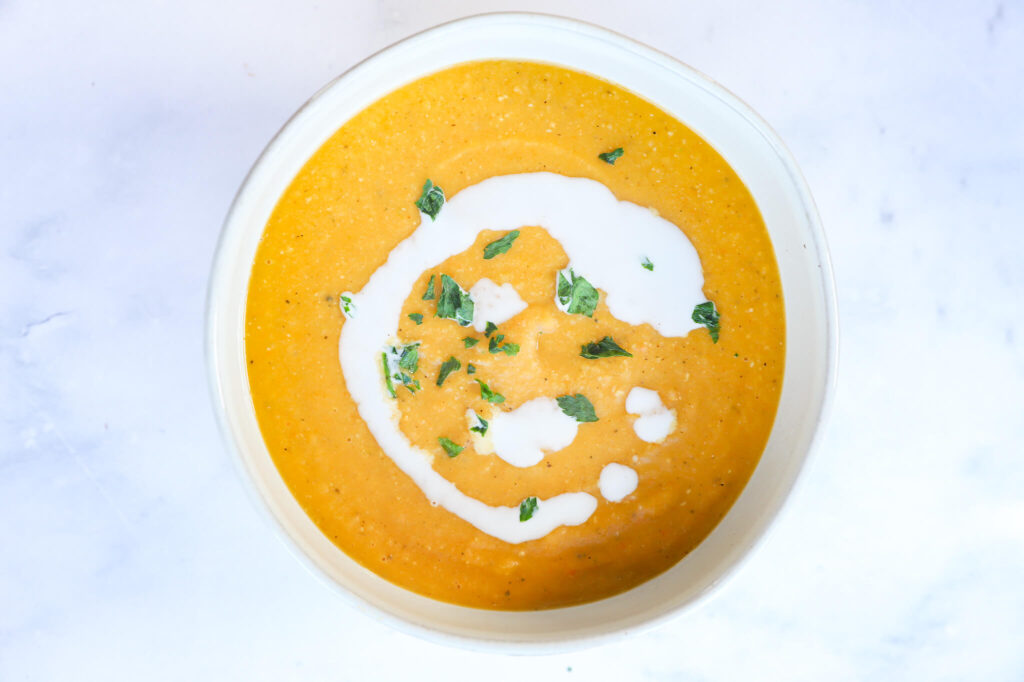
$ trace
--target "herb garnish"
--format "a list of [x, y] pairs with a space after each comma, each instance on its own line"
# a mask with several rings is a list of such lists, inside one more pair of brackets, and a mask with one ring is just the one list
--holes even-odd
[[653, 261], [652, 263], [649, 258], [645, 256], [641, 262], [642, 267], [649, 271], [653, 271], [654, 267]]
[[557, 397], [556, 400], [565, 415], [575, 418], [579, 422], [594, 422], [598, 421], [593, 405], [583, 394], [576, 394], [575, 396], [567, 395]]
[[407, 317], [416, 323], [416, 325], [421, 325], [423, 321], [423, 315], [419, 313], [411, 313]]
[[354, 318], [356, 307], [350, 295], [346, 292], [340, 295], [341, 309], [345, 317], [349, 319]]
[[486, 435], [489, 425], [488, 421], [484, 419], [474, 412], [473, 413], [474, 417], [476, 418], [478, 422], [476, 426], [470, 427], [470, 432], [475, 432], [482, 436]]
[[443, 437], [439, 437], [438, 440], [441, 446], [450, 458], [454, 458], [464, 450], [464, 447], [459, 445], [448, 438]]
[[412, 377], [418, 370], [419, 354], [419, 342], [402, 346], [387, 346], [382, 354], [382, 361], [387, 391], [393, 397], [397, 397], [394, 386], [396, 382], [406, 387], [412, 394], [421, 389], [420, 382]]
[[440, 296], [437, 303], [437, 309], [435, 315], [438, 317], [455, 320], [460, 326], [467, 326], [472, 322], [474, 311], [474, 303], [469, 293], [465, 290], [452, 278], [445, 274], [441, 274], [441, 281], [442, 285]]
[[620, 147], [608, 152], [598, 154], [598, 158], [607, 163], [614, 165], [615, 161], [622, 156], [624, 152], [623, 148]]
[[431, 180], [427, 179], [423, 187], [422, 193], [420, 197], [415, 203], [418, 209], [429, 216], [433, 222], [445, 203], [445, 196], [441, 187], [433, 184]]
[[433, 300], [436, 298], [435, 289], [435, 275], [431, 273], [426, 290], [423, 296], [422, 295], [422, 300]]
[[581, 346], [580, 356], [587, 359], [594, 359], [612, 357], [632, 357], [632, 354], [622, 348], [608, 335], [599, 341], [589, 343]]
[[451, 372], [459, 370], [461, 367], [461, 362], [452, 356], [450, 356], [447, 360], [442, 363], [436, 383], [437, 386], [442, 386], [445, 380]]
[[521, 523], [531, 519], [538, 507], [538, 498], [531, 496], [522, 501], [519, 507], [519, 517]]
[[464, 337], [462, 340], [465, 348], [470, 348], [476, 345], [480, 340], [472, 337]]
[[513, 230], [501, 238], [486, 245], [484, 249], [484, 259], [491, 259], [498, 255], [507, 252], [511, 247], [513, 242], [517, 239], [520, 234], [520, 230]]
[[558, 273], [557, 294], [558, 301], [568, 313], [592, 316], [598, 302], [599, 295], [596, 289], [584, 278], [575, 274], [573, 270], [569, 268], [569, 278], [566, 278], [564, 270]]
[[719, 321], [720, 317], [712, 301], [707, 301], [695, 306], [692, 316], [692, 320], [697, 323], [703, 325], [707, 328], [714, 343], [718, 343], [720, 330]]
[[481, 397], [488, 402], [494, 404], [499, 404], [505, 402], [505, 397], [501, 394], [494, 391], [484, 382], [478, 379], [474, 380], [480, 385]]
[[502, 340], [506, 337], [502, 334], [498, 334], [489, 339], [488, 349], [491, 354], [502, 352], [509, 356], [515, 355], [519, 352], [520, 348], [519, 344], [509, 343], [501, 344]]
[[492, 322], [488, 321], [486, 324], [484, 333], [486, 337], [490, 337], [491, 334], [499, 328]]
[[476, 372], [476, 367], [472, 363], [468, 363], [467, 366], [467, 374], [475, 374]]

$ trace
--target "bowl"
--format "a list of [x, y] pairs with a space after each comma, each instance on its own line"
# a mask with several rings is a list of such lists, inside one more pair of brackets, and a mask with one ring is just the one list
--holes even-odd
[[[215, 256], [208, 293], [207, 348], [209, 378], [220, 427], [258, 506], [296, 557], [350, 603], [401, 630], [449, 644], [518, 653], [547, 653], [599, 643], [650, 627], [680, 613], [708, 596], [740, 564], [764, 535], [794, 487], [805, 460], [818, 441], [835, 382], [838, 328], [831, 268], [825, 239], [809, 190], [782, 142], [763, 120], [735, 96], [705, 76], [667, 56], [618, 34], [579, 21], [534, 14], [508, 13], [476, 16], [448, 23], [403, 40], [360, 63], [316, 93], [274, 137], [246, 177], [228, 213]], [[694, 551], [665, 573], [626, 592], [596, 602], [553, 610], [518, 612], [481, 610], [440, 602], [400, 588], [353, 561], [322, 534], [292, 496], [275, 467], [261, 436], [249, 391], [244, 352], [245, 306], [250, 271], [263, 229], [281, 194], [313, 153], [348, 119], [382, 96], [415, 79], [462, 62], [499, 58], [545, 62], [585, 72], [612, 81], [658, 105], [702, 136], [731, 164], [750, 190], [761, 211], [776, 251], [786, 305], [787, 342], [785, 378], [775, 422], [763, 456], [744, 490], [722, 521]]]

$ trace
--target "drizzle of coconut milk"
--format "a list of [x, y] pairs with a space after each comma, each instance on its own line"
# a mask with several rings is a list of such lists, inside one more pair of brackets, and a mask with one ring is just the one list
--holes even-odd
[[[518, 506], [490, 506], [464, 493], [430, 466], [433, 455], [413, 445], [398, 428], [398, 409], [383, 385], [379, 360], [382, 347], [394, 340], [404, 299], [422, 272], [469, 248], [481, 230], [507, 231], [525, 226], [543, 226], [568, 254], [575, 272], [605, 292], [605, 302], [612, 316], [633, 325], [648, 323], [664, 336], [683, 336], [697, 327], [688, 314], [702, 300], [703, 273], [696, 251], [679, 228], [647, 208], [617, 199], [601, 182], [543, 172], [493, 177], [463, 190], [445, 204], [435, 221], [421, 215], [421, 225], [396, 247], [354, 298], [359, 314], [345, 321], [340, 335], [339, 356], [346, 384], [359, 412], [381, 449], [415, 482], [427, 498], [488, 534], [513, 544], [539, 538], [560, 526], [584, 523], [596, 509], [597, 499], [585, 492], [566, 492], [541, 501], [531, 519], [520, 522]], [[653, 272], [640, 265], [649, 254], [655, 264]]]

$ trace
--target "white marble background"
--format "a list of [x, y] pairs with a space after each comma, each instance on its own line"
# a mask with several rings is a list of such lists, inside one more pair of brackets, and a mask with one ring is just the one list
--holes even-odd
[[[1024, 2], [681, 2], [580, 0], [555, 2], [277, 2], [271, 1], [40, 2], [0, 0], [0, 680], [595, 680], [1023, 680], [1024, 667]], [[232, 195], [267, 140], [311, 92], [370, 52], [430, 25], [481, 10], [536, 9], [587, 19], [636, 37], [706, 72], [754, 105], [791, 146], [817, 198], [834, 257], [843, 327], [840, 383], [824, 446], [767, 543], [714, 600], [654, 632], [599, 649], [543, 658], [509, 658], [456, 651], [398, 634], [347, 607], [298, 565], [264, 525], [244, 493], [216, 430], [205, 386], [202, 345], [204, 291], [215, 240]]]

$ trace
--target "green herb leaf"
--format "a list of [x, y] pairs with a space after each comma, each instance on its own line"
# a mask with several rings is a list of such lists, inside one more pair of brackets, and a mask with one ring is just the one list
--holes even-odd
[[613, 357], [632, 357], [632, 354], [622, 348], [608, 335], [599, 341], [589, 343], [581, 346], [580, 356], [587, 359], [593, 359]]
[[468, 326], [472, 321], [474, 310], [474, 303], [469, 293], [465, 290], [452, 278], [445, 274], [441, 274], [441, 293], [437, 303], [436, 317], [455, 320], [460, 326]]
[[538, 498], [531, 496], [522, 501], [519, 507], [519, 518], [521, 522], [524, 522], [531, 519], [538, 507]]
[[576, 394], [576, 396], [566, 395], [555, 398], [563, 413], [574, 418], [579, 422], [594, 422], [598, 421], [593, 405], [583, 394]]
[[435, 289], [435, 276], [436, 275], [432, 274], [429, 279], [427, 287], [425, 292], [423, 296], [422, 295], [422, 300], [433, 300], [436, 298]]
[[391, 379], [387, 351], [382, 352], [382, 365], [386, 388], [391, 398], [396, 398], [397, 396]]
[[460, 454], [464, 449], [464, 447], [459, 445], [448, 438], [443, 437], [439, 437], [438, 440], [441, 446], [449, 457], [453, 458]]
[[564, 307], [566, 312], [573, 314], [580, 314], [592, 316], [599, 299], [599, 295], [596, 289], [582, 276], [577, 276], [570, 268], [569, 279], [565, 277], [564, 271], [560, 271], [558, 275], [557, 295], [559, 303]]
[[441, 386], [451, 372], [459, 370], [461, 367], [461, 362], [452, 356], [442, 363], [436, 383], [437, 386]]
[[465, 337], [462, 339], [465, 348], [470, 348], [474, 346], [479, 343], [479, 339], [471, 337]]
[[491, 337], [489, 336], [499, 328], [492, 322], [488, 321], [486, 324], [484, 333], [486, 337]]
[[487, 429], [488, 431], [489, 422], [478, 415], [474, 412], [474, 416], [478, 421], [477, 425], [472, 427], [469, 429], [471, 432], [475, 432], [482, 436], [486, 435]]
[[501, 394], [496, 392], [489, 388], [489, 386], [478, 378], [476, 381], [480, 386], [481, 392], [481, 397], [488, 402], [494, 404], [499, 404], [505, 402], [505, 397]]
[[356, 307], [348, 291], [340, 295], [341, 308], [344, 316], [349, 319], [355, 317]]
[[650, 271], [653, 271], [654, 265], [646, 255], [641, 262], [642, 267]]
[[501, 238], [486, 245], [484, 249], [484, 259], [491, 259], [498, 255], [507, 252], [511, 247], [513, 242], [517, 239], [520, 234], [520, 230], [513, 230]]
[[433, 222], [445, 203], [445, 196], [441, 187], [433, 184], [431, 180], [427, 179], [425, 183], [420, 197], [415, 203], [418, 209], [429, 216]]
[[472, 363], [468, 363], [467, 366], [467, 374], [475, 374], [476, 372], [476, 367]]
[[695, 306], [692, 316], [692, 320], [697, 323], [703, 325], [707, 328], [714, 343], [718, 343], [720, 330], [719, 321], [720, 317], [712, 301], [707, 301]]
[[408, 315], [408, 318], [415, 322], [417, 325], [421, 325], [423, 321], [423, 315], [419, 313], [412, 313]]
[[489, 353], [495, 354], [503, 351], [507, 356], [514, 356], [519, 352], [520, 348], [519, 344], [511, 343], [500, 344], [505, 337], [504, 335], [499, 334], [490, 338], [488, 346]]
[[614, 165], [615, 161], [622, 156], [624, 152], [623, 148], [620, 147], [608, 152], [598, 154], [598, 158], [607, 163]]
[[419, 344], [415, 343], [404, 347], [401, 351], [398, 365], [401, 369], [405, 370], [413, 375], [418, 369], [419, 354], [418, 349]]

